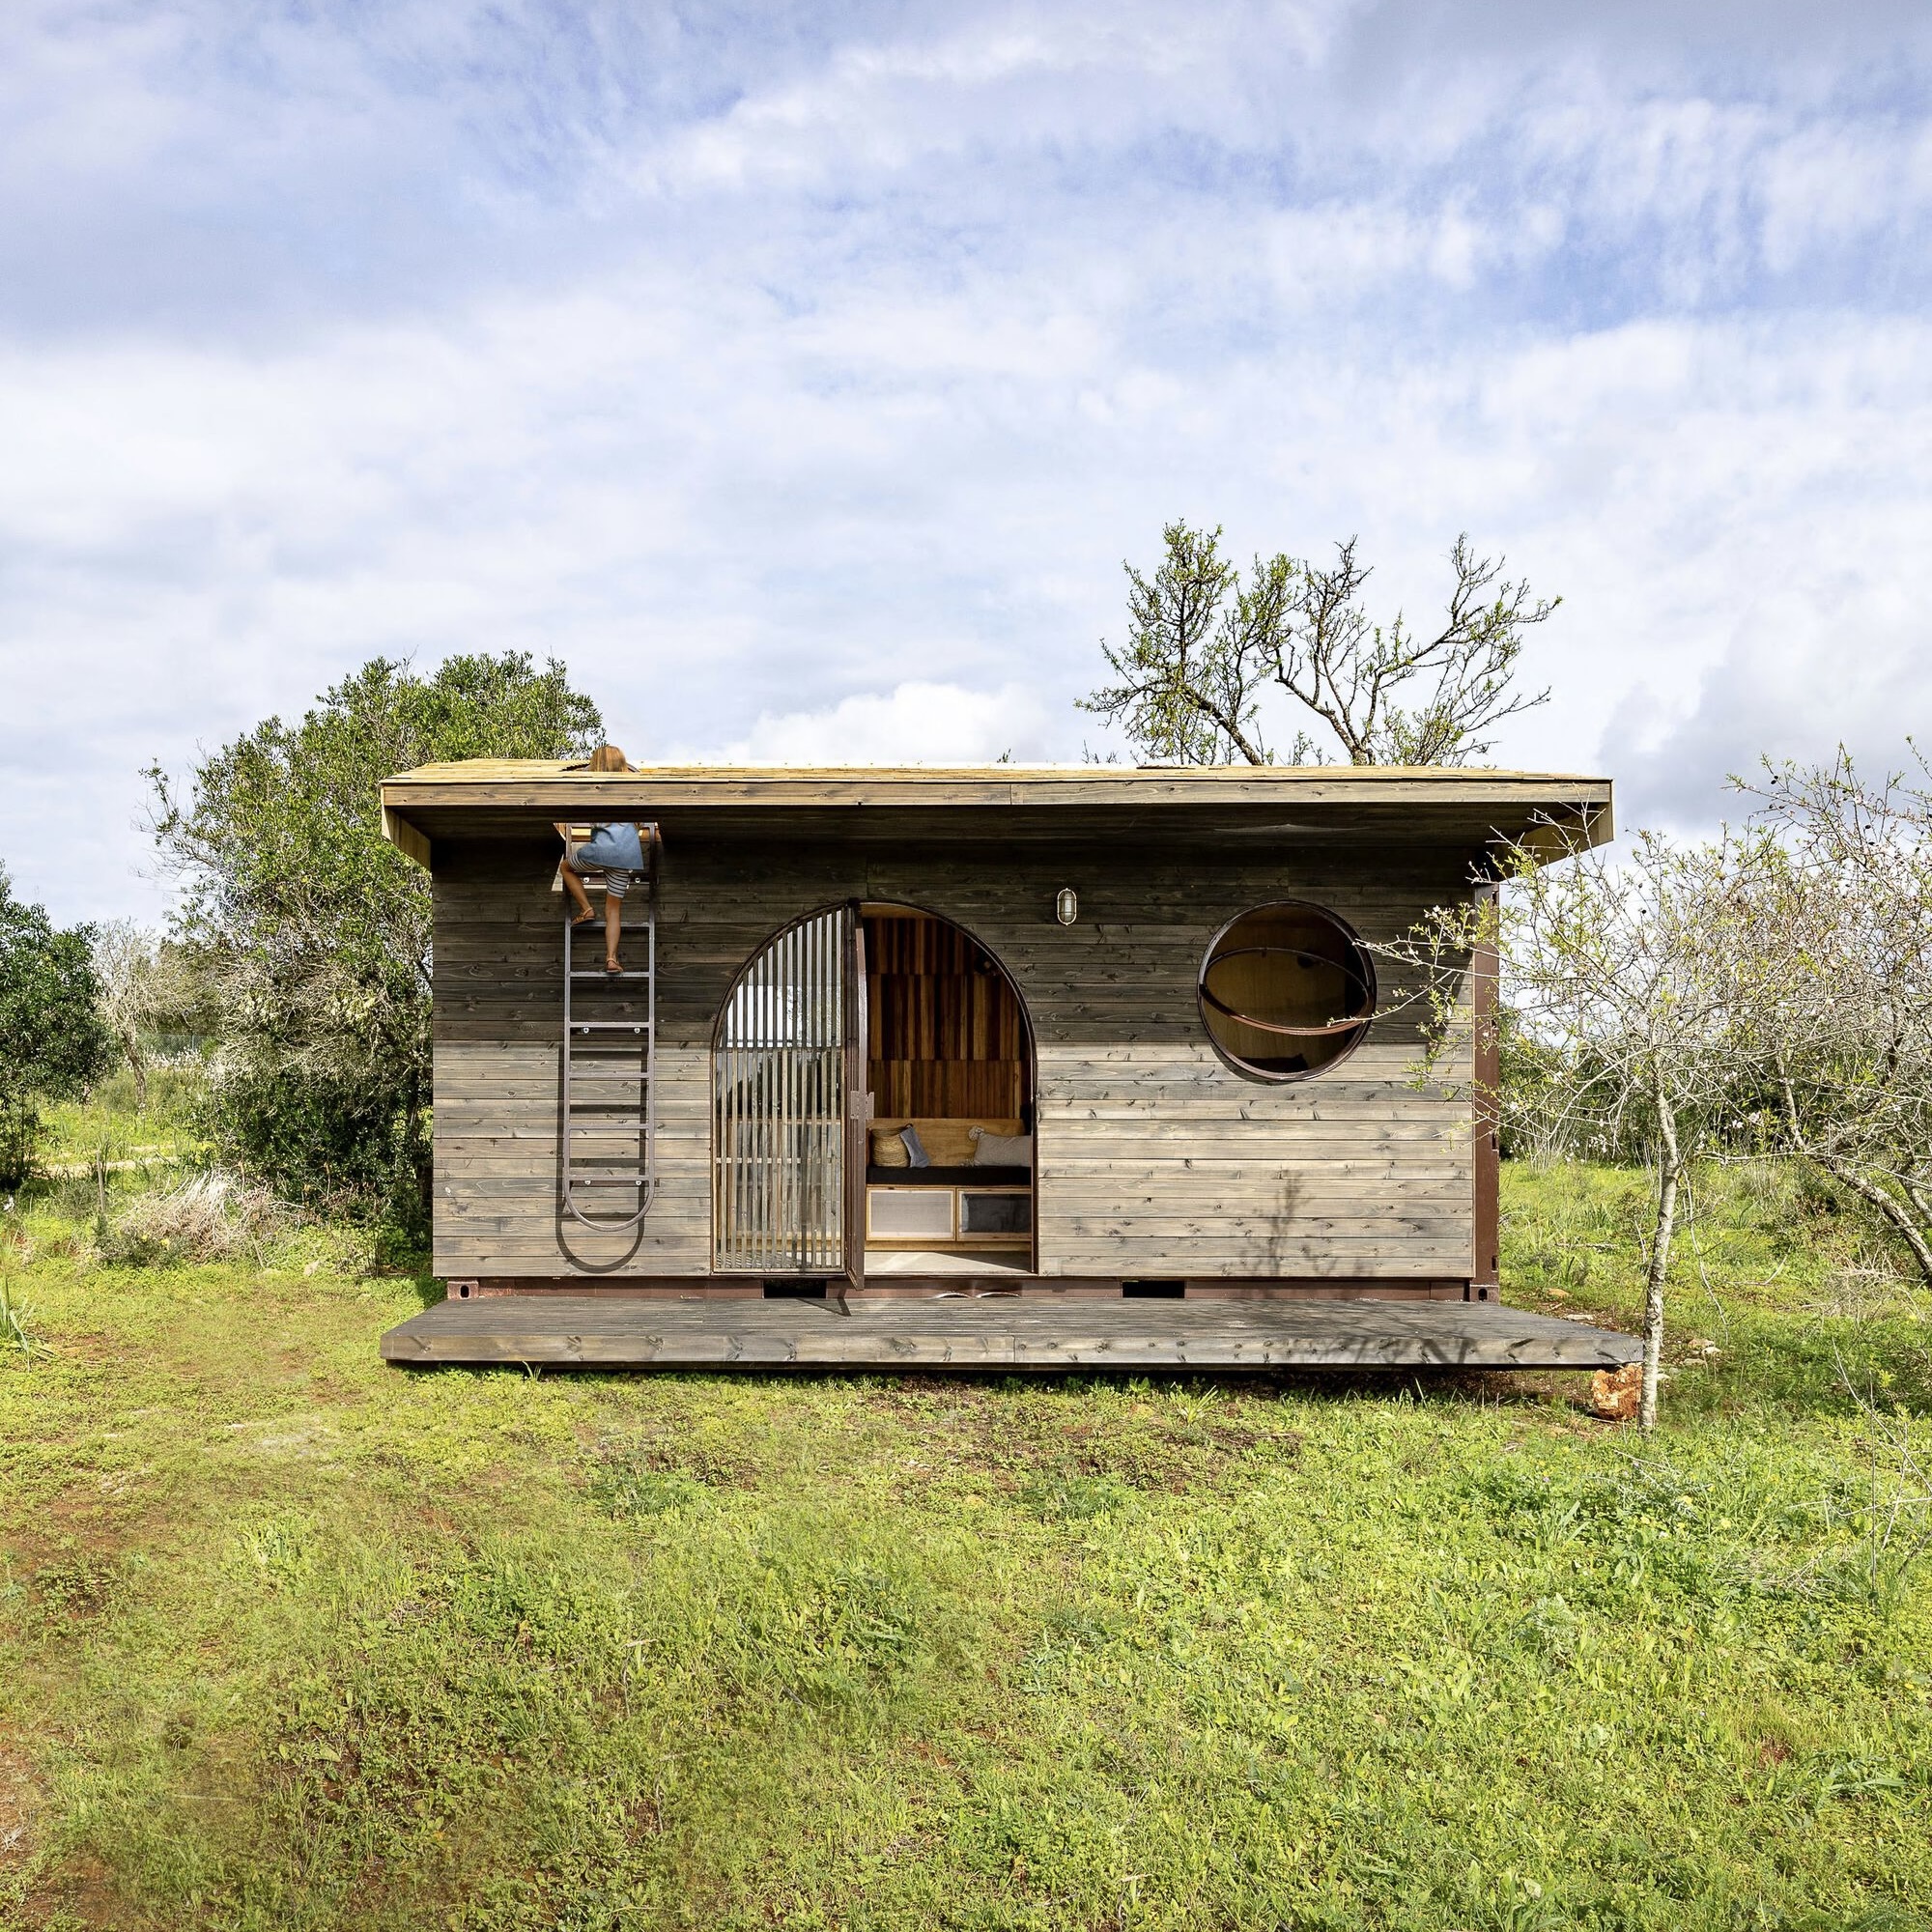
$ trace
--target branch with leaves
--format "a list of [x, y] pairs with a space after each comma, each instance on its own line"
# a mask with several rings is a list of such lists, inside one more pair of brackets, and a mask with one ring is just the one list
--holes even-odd
[[[1463, 535], [1449, 553], [1453, 581], [1441, 624], [1418, 636], [1399, 611], [1385, 626], [1372, 621], [1364, 603], [1370, 569], [1359, 562], [1351, 537], [1328, 567], [1285, 554], [1254, 559], [1246, 581], [1220, 553], [1221, 530], [1202, 531], [1177, 521], [1163, 529], [1164, 559], [1151, 577], [1127, 563], [1129, 626], [1125, 644], [1101, 648], [1119, 682], [1095, 690], [1080, 704], [1122, 728], [1137, 755], [1150, 763], [1278, 763], [1262, 726], [1263, 700], [1279, 695], [1320, 723], [1343, 756], [1354, 764], [1433, 765], [1463, 763], [1490, 751], [1495, 725], [1548, 700], [1548, 692], [1521, 693], [1514, 680], [1527, 631], [1548, 619], [1561, 601], [1534, 597], [1526, 582], [1504, 577], [1502, 560], [1477, 555]], [[1287, 762], [1327, 761], [1325, 748], [1300, 730], [1288, 748]]]

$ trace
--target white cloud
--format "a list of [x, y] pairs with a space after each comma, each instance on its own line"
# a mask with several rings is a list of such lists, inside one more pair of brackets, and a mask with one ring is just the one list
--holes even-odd
[[1038, 760], [1057, 736], [1037, 691], [1013, 683], [992, 692], [975, 691], [951, 682], [901, 682], [889, 693], [858, 693], [832, 706], [812, 711], [760, 714], [746, 736], [722, 748], [676, 748], [666, 761], [813, 766], [844, 764], [965, 764], [992, 762], [1009, 754], [1016, 763]]

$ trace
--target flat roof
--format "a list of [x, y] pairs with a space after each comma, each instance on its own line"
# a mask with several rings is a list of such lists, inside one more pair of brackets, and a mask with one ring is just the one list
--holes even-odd
[[1128, 829], [1181, 841], [1364, 838], [1481, 847], [1509, 839], [1569, 850], [1612, 838], [1612, 782], [1606, 778], [1473, 767], [1024, 765], [787, 767], [704, 765], [646, 766], [619, 774], [591, 773], [580, 761], [475, 759], [428, 765], [389, 778], [380, 787], [385, 835], [425, 865], [434, 840], [548, 836], [552, 820], [654, 819], [670, 838], [955, 839], [986, 837], [1059, 841], [1110, 838]]

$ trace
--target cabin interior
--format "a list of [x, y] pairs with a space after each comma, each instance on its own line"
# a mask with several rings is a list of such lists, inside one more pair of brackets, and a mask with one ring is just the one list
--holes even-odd
[[866, 981], [866, 1066], [868, 1115], [865, 1250], [867, 1274], [1027, 1273], [1032, 1267], [1035, 1224], [1034, 1058], [1022, 1003], [1001, 967], [958, 926], [931, 913], [904, 905], [867, 904], [861, 908]]

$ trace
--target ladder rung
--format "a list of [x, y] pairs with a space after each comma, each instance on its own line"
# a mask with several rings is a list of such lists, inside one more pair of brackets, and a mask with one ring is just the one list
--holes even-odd
[[582, 1123], [566, 1122], [566, 1132], [574, 1134], [596, 1134], [641, 1130], [648, 1124], [642, 1118], [626, 1118], [618, 1120]]
[[573, 969], [569, 977], [575, 980], [609, 982], [644, 980], [653, 977], [648, 970], [628, 970], [615, 974], [610, 974], [600, 970]]
[[612, 1031], [642, 1033], [650, 1029], [651, 1021], [582, 1021], [574, 1019], [570, 1023], [570, 1031], [575, 1032]]
[[642, 1083], [649, 1077], [641, 1066], [626, 1069], [619, 1068], [607, 1071], [572, 1067], [569, 1076], [573, 1085], [581, 1081], [606, 1083], [616, 1082]]

